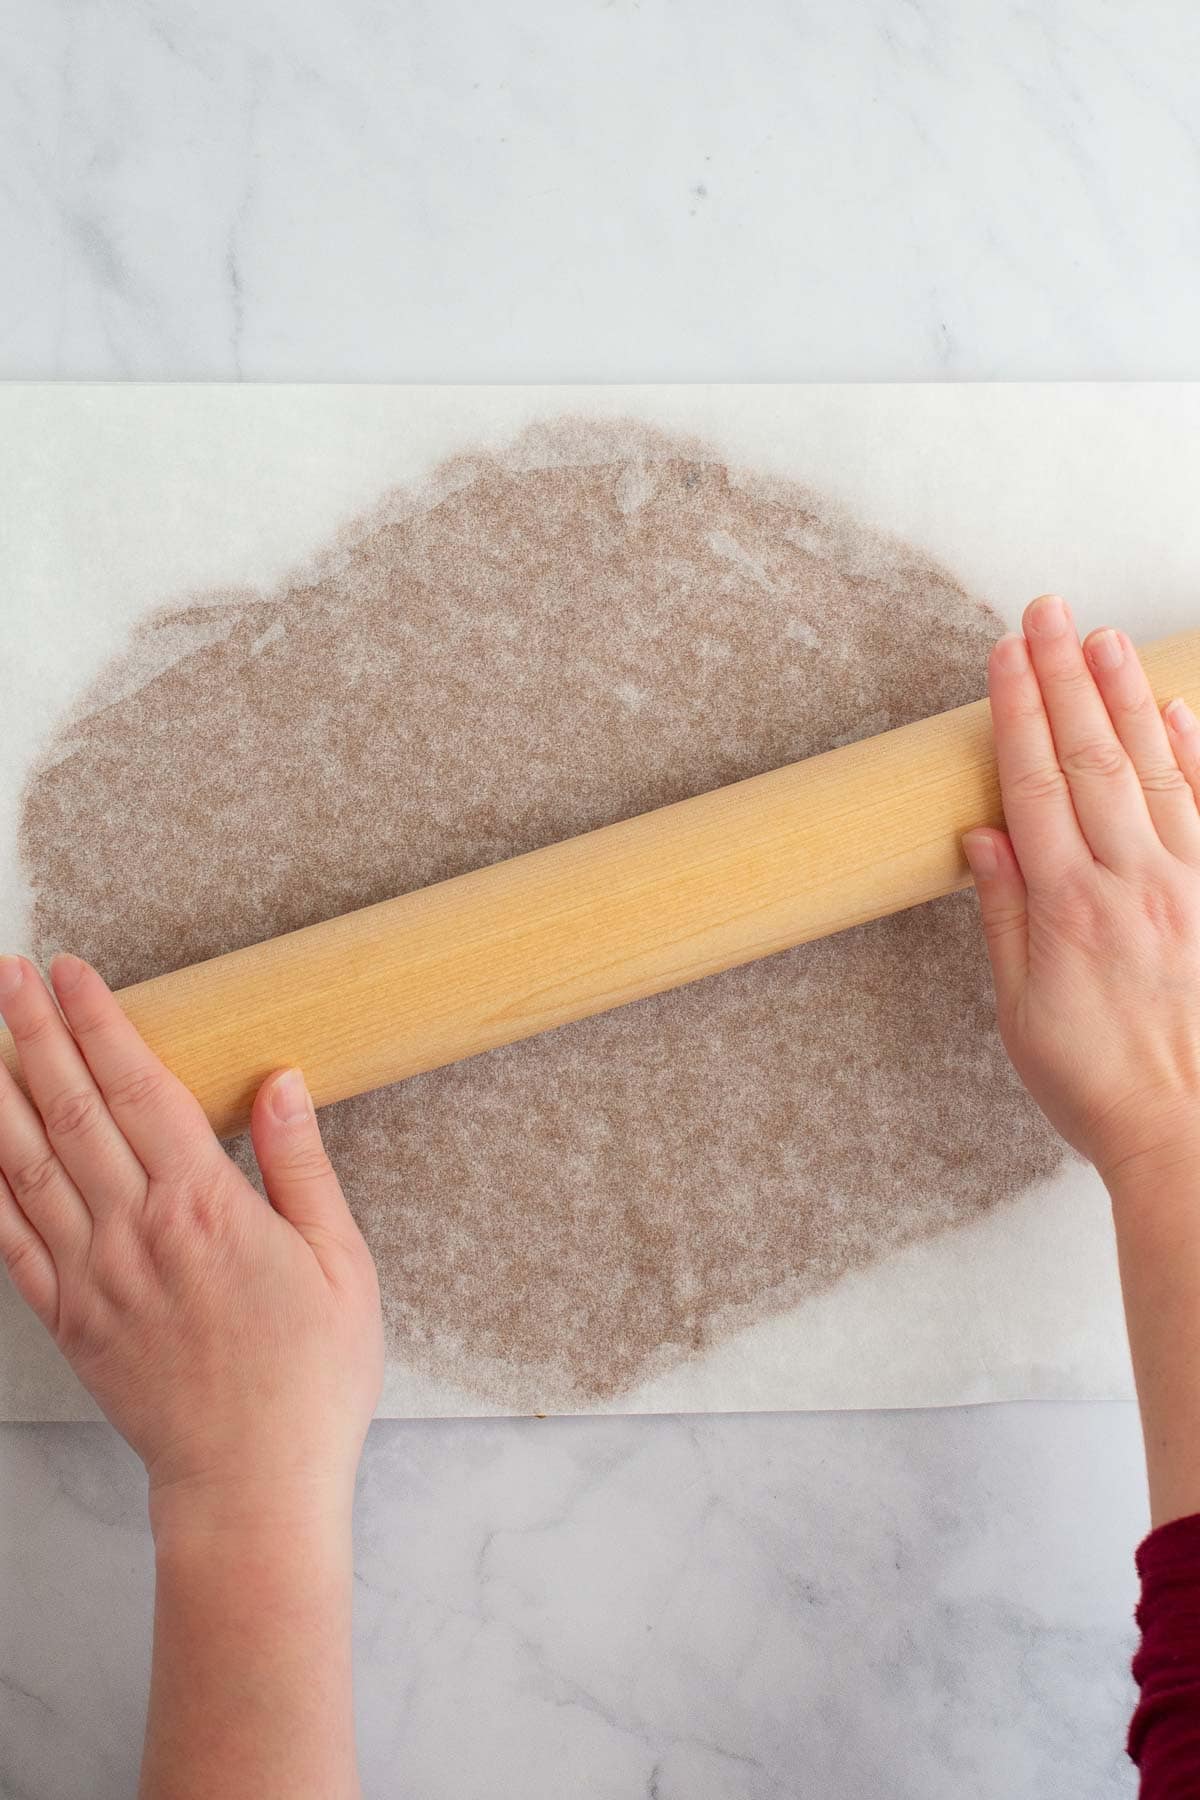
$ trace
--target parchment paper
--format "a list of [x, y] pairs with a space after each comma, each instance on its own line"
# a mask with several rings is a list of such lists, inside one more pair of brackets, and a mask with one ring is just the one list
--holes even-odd
[[[6, 614], [0, 917], [6, 948], [83, 950], [117, 982], [201, 954], [395, 891], [981, 693], [985, 645], [1037, 591], [1065, 591], [1083, 627], [1110, 620], [1147, 639], [1195, 623], [1199, 395], [1190, 387], [228, 388], [18, 387], [0, 391], [0, 583]], [[980, 982], [970, 894], [885, 924], [672, 994], [326, 1114], [332, 1148], [384, 1271], [391, 1348], [384, 1413], [929, 1405], [1036, 1395], [1098, 1397], [1131, 1391], [1105, 1195], [1007, 1085]], [[278, 742], [317, 771], [337, 832], [321, 883], [304, 885], [247, 797], [257, 756], [276, 794], [261, 709], [272, 693]], [[90, 1405], [11, 1293], [0, 1298], [0, 1413], [9, 1418], [91, 1417]], [[183, 838], [240, 896], [229, 916], [173, 873], [164, 848], [185, 816], [178, 773], [163, 772], [238, 682], [236, 709], [220, 724], [237, 779], [206, 792], [200, 755]], [[345, 760], [351, 692], [362, 718], [379, 699], [412, 754], [392, 786], [396, 816], [346, 832], [367, 774]], [[325, 667], [337, 704], [324, 724], [298, 669]], [[129, 819], [133, 788], [154, 795], [155, 813]]]

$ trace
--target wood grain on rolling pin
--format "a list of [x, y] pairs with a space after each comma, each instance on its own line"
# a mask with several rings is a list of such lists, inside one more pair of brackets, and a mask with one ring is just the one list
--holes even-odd
[[[120, 1002], [154, 1049], [199, 1097], [219, 1136], [243, 1129], [256, 1088], [272, 1069], [294, 1064], [303, 1068], [317, 1105], [327, 1104], [949, 893], [970, 883], [959, 840], [971, 826], [1003, 823], [987, 703], [980, 701], [355, 912], [125, 988]], [[1144, 648], [1142, 658], [1160, 704], [1178, 694], [1200, 711], [1200, 632], [1189, 632]], [[11, 1038], [2, 1035], [0, 1053], [15, 1072]]]

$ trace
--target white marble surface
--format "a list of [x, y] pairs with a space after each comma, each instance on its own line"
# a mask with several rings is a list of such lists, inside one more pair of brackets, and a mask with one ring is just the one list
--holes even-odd
[[[721, 3], [354, 0], [0, 0], [0, 377], [499, 380], [1198, 377], [1200, 167], [1193, 87], [1200, 15], [1177, 1], [1030, 0]], [[1028, 1406], [923, 1414], [382, 1425], [373, 1434], [363, 1477], [359, 1541], [360, 1731], [371, 1796], [719, 1800], [955, 1795], [1062, 1800], [1132, 1793], [1120, 1746], [1128, 1708], [1132, 1545], [1145, 1519], [1134, 1415], [1127, 1408]], [[136, 1470], [101, 1427], [13, 1427], [0, 1431], [0, 1791], [6, 1800], [102, 1800], [131, 1793], [144, 1694], [150, 1569]]]
[[[1105, 1800], [1131, 1792], [1120, 1742], [1131, 1702], [1132, 1576], [1127, 1553], [1144, 1508], [1134, 1418], [1127, 1406], [1047, 1404], [929, 1412], [375, 1424], [360, 1477], [356, 1610], [360, 1739], [366, 1794], [427, 1800], [562, 1800], [816, 1800], [1013, 1800], [1016, 1795]], [[113, 1800], [133, 1794], [147, 1664], [151, 1574], [139, 1467], [104, 1426], [9, 1426], [0, 1438], [7, 1519], [0, 1559], [0, 1783], [6, 1797]]]
[[745, 0], [505, 0], [0, 0], [3, 296], [0, 300], [0, 372], [14, 377], [335, 379], [456, 381], [1122, 377], [1199, 374], [1195, 94], [1200, 12], [1178, 0], [1033, 0], [1023, 5], [995, 0]]

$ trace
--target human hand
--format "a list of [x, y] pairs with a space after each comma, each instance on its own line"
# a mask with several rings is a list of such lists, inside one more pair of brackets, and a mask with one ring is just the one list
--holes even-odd
[[250, 1128], [270, 1205], [225, 1155], [195, 1098], [149, 1050], [96, 971], [75, 957], [59, 956], [50, 971], [61, 1015], [32, 963], [0, 957], [0, 1010], [17, 1047], [32, 1103], [0, 1063], [0, 1252], [17, 1287], [104, 1411], [147, 1466], [155, 1532], [183, 1514], [189, 1532], [348, 1519], [356, 1464], [381, 1384], [383, 1339], [375, 1267], [323, 1150], [316, 1118], [301, 1076], [284, 1070], [265, 1081], [256, 1098]]
[[1112, 629], [1092, 632], [1082, 647], [1064, 602], [1044, 595], [1024, 612], [1024, 633], [1002, 637], [989, 658], [989, 690], [1007, 831], [973, 830], [962, 840], [977, 886], [995, 983], [999, 1029], [1016, 1071], [1057, 1130], [1097, 1168], [1110, 1187], [1120, 1171], [1164, 1168], [1200, 1152], [1200, 726], [1183, 701], [1173, 700], [1160, 712], [1130, 639]]

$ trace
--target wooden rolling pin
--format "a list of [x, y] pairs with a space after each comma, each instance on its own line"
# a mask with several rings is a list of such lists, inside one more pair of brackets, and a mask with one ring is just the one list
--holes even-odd
[[[971, 882], [959, 841], [970, 827], [1003, 823], [987, 701], [980, 701], [435, 885], [127, 988], [119, 1001], [153, 1048], [199, 1097], [219, 1136], [244, 1128], [254, 1094], [267, 1073], [286, 1064], [302, 1067], [317, 1105], [367, 1091], [954, 891]], [[1180, 695], [1200, 713], [1200, 630], [1148, 645], [1141, 654], [1159, 703]], [[15, 1072], [11, 1038], [2, 1034], [0, 1052]]]

